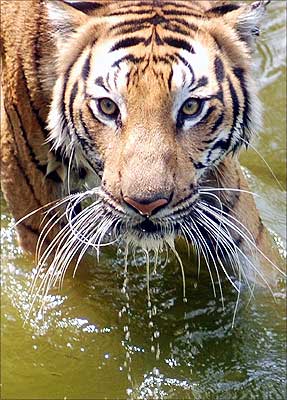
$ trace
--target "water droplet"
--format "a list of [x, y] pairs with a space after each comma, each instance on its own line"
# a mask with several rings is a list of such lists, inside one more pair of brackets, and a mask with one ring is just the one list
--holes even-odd
[[155, 353], [155, 346], [153, 344], [151, 347], [151, 352], [154, 353]]
[[157, 344], [156, 359], [157, 360], [159, 360], [160, 356], [160, 349], [159, 344]]
[[133, 391], [131, 388], [130, 388], [126, 389], [126, 391], [127, 395], [131, 395]]
[[107, 352], [104, 356], [105, 359], [109, 359], [110, 357], [110, 356]]
[[186, 297], [183, 297], [183, 302], [185, 303], [189, 302], [188, 301]]
[[160, 332], [159, 331], [155, 331], [154, 333], [154, 337], [157, 338], [159, 338], [160, 334]]

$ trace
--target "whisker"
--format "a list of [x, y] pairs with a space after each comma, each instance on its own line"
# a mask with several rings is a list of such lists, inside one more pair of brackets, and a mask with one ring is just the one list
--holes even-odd
[[222, 188], [204, 187], [200, 187], [199, 192], [205, 194], [205, 192], [216, 191], [221, 191], [236, 192], [249, 194], [255, 197], [257, 197], [261, 198], [261, 196], [259, 194], [252, 192], [248, 190], [239, 189], [231, 188]]
[[[213, 276], [209, 264], [209, 259], [208, 254], [207, 245], [205, 241], [202, 237], [201, 235], [198, 235], [198, 242], [200, 245], [203, 256], [208, 270], [211, 281], [213, 292], [215, 298], [217, 297], [215, 285]], [[192, 225], [197, 234], [199, 231], [196, 225], [195, 221], [192, 221]], [[187, 230], [190, 231], [189, 227], [185, 226], [185, 229], [189, 229]], [[191, 237], [192, 238], [193, 234]]]
[[[256, 267], [246, 255], [240, 248], [239, 245], [238, 247], [234, 241], [233, 244], [236, 248], [237, 250], [252, 268], [258, 275], [266, 285], [274, 297], [273, 291], [268, 282], [262, 273]], [[221, 231], [221, 233], [220, 233], [224, 239], [225, 238], [228, 241], [232, 240], [232, 238], [230, 234], [228, 232], [228, 235], [225, 231]], [[209, 218], [211, 224], [213, 222], [214, 224], [214, 221]], [[207, 218], [208, 218], [206, 215], [204, 216]]]
[[181, 269], [183, 290], [183, 302], [187, 302], [186, 293], [186, 284], [184, 267], [181, 259], [178, 253], [175, 248], [174, 242], [170, 240], [166, 240], [166, 242], [172, 251], [176, 258], [179, 264]]
[[280, 189], [284, 192], [285, 190], [282, 185], [278, 179], [276, 175], [268, 163], [259, 151], [249, 142], [248, 142], [240, 136], [240, 137], [237, 138], [239, 139], [252, 149], [260, 158], [264, 163], [275, 180]]
[[[274, 262], [270, 260], [270, 258], [265, 255], [262, 251], [256, 244], [255, 240], [253, 238], [251, 239], [238, 227], [231, 221], [228, 220], [225, 216], [221, 216], [222, 219], [226, 225], [227, 225], [233, 230], [237, 233], [246, 241], [253, 246], [254, 249], [267, 261], [279, 272], [284, 276], [285, 276], [285, 274]], [[218, 218], [220, 217], [218, 213], [213, 210], [208, 209], [208, 212]]]

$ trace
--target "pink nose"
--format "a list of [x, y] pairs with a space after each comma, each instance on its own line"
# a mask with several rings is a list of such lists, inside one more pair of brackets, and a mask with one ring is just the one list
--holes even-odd
[[147, 202], [145, 201], [141, 203], [129, 197], [125, 196], [123, 198], [125, 202], [131, 206], [135, 209], [142, 215], [147, 216], [151, 216], [152, 212], [168, 203], [168, 200], [164, 199], [159, 199], [151, 202]]

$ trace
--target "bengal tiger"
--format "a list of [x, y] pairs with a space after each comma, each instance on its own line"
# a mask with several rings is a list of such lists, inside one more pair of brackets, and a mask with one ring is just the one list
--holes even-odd
[[278, 272], [276, 256], [238, 161], [238, 153], [242, 147], [247, 147], [260, 123], [260, 108], [252, 68], [255, 39], [260, 33], [259, 26], [269, 0], [255, 2], [160, 0], [90, 1], [26, 0], [20, 2], [2, 1], [2, 35], [1, 42], [2, 64], [2, 190], [18, 226], [21, 246], [34, 252], [37, 239], [39, 248], [45, 246], [39, 265], [43, 265], [53, 256], [46, 283], [51, 281], [49, 276], [62, 276], [73, 258], [80, 260], [90, 247], [99, 252], [101, 247], [111, 243], [128, 248], [140, 247], [146, 254], [172, 249], [180, 261], [175, 245], [175, 239], [182, 236], [205, 260], [211, 275], [226, 274], [233, 285], [232, 274], [248, 281], [253, 274], [269, 285]]

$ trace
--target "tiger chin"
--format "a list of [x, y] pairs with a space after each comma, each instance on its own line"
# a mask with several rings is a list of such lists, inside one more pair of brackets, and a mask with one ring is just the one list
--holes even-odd
[[3, 108], [2, 129], [2, 188], [9, 206], [17, 222], [20, 241], [24, 248], [34, 251], [38, 240], [39, 268], [49, 262], [43, 289], [47, 289], [61, 278], [74, 258], [79, 261], [92, 247], [99, 253], [104, 246], [111, 245], [142, 248], [145, 253], [157, 253], [171, 249], [181, 263], [175, 244], [176, 237], [182, 237], [205, 260], [211, 275], [226, 274], [232, 284], [231, 274], [247, 282], [255, 276], [266, 285], [279, 273], [277, 256], [259, 215], [238, 161], [238, 153], [242, 147], [247, 147], [260, 123], [260, 105], [252, 72], [252, 57], [255, 39], [260, 34], [259, 25], [269, 1], [257, 1], [252, 3], [229, 1], [86, 1], [70, 2], [66, 1], [32, 0], [18, 3], [16, 14], [14, 2], [2, 1], [2, 36], [1, 40]]

